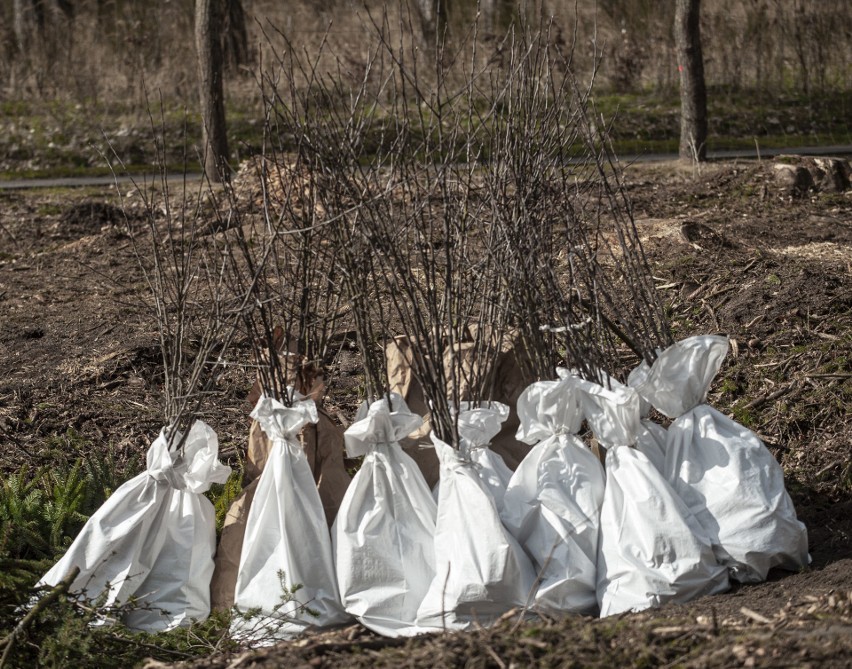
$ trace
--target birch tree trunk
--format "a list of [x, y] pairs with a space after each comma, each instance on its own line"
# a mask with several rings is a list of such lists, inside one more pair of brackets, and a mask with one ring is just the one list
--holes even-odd
[[221, 41], [221, 34], [223, 22], [223, 0], [196, 0], [195, 10], [195, 38], [198, 62], [200, 98], [203, 129], [203, 154], [205, 174], [209, 180], [217, 182], [227, 177], [228, 146], [227, 142], [223, 86], [223, 61]]
[[443, 31], [446, 21], [446, 17], [448, 0], [413, 0], [420, 19], [421, 29], [421, 36], [424, 42], [429, 45], [434, 44], [435, 38]]
[[702, 161], [706, 160], [706, 145], [708, 129], [706, 93], [700, 31], [700, 0], [676, 0], [675, 23], [675, 36], [680, 77], [681, 115], [681, 130], [679, 151], [680, 159]]
[[27, 43], [27, 37], [29, 33], [30, 18], [29, 13], [29, 3], [24, 0], [13, 0], [13, 28], [16, 44], [18, 51], [22, 52], [26, 49]]

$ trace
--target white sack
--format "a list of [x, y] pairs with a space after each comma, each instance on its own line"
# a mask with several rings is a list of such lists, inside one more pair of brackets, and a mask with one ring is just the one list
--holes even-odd
[[717, 563], [710, 541], [701, 525], [652, 462], [636, 449], [631, 448], [641, 427], [639, 398], [633, 389], [615, 384], [611, 390], [587, 381], [577, 380], [581, 391], [581, 401], [591, 428], [600, 442], [608, 448], [606, 459], [606, 486], [601, 514], [601, 542], [598, 554], [598, 576], [597, 595], [602, 617], [630, 610], [640, 610], [672, 601], [682, 603], [699, 596], [721, 592], [729, 587], [727, 570]]
[[601, 543], [598, 558], [598, 595], [601, 617], [632, 610], [636, 611], [670, 602], [684, 603], [700, 596], [722, 592], [729, 588], [726, 568], [717, 563], [709, 540], [700, 524], [685, 504], [646, 457], [637, 450], [626, 446], [614, 446], [608, 450], [606, 458], [607, 481], [601, 516]]
[[[770, 568], [777, 566], [793, 570], [801, 569], [809, 563], [806, 528], [797, 518], [792, 502], [785, 488], [781, 467], [759, 438], [751, 431], [702, 403], [727, 351], [728, 338], [715, 336], [696, 336], [678, 342], [661, 353], [651, 367], [644, 363], [630, 375], [630, 383], [637, 386], [654, 405], [676, 419], [669, 428], [665, 449], [665, 475], [705, 528], [712, 541], [718, 559], [729, 568], [731, 577], [742, 582], [764, 581]], [[670, 400], [680, 395], [682, 399], [677, 403]]]
[[[211, 502], [202, 495], [214, 483], [225, 483], [231, 469], [218, 461], [218, 442], [215, 432], [202, 421], [195, 421], [187, 436], [182, 453], [169, 450], [165, 428], [147, 451], [147, 470], [120, 486], [92, 516], [60, 561], [39, 581], [39, 585], [57, 585], [75, 565], [81, 570], [70, 589], [92, 599], [100, 599], [105, 606], [122, 605], [133, 595], [141, 606], [150, 610], [132, 610], [123, 620], [132, 629], [152, 632], [170, 629], [206, 618], [210, 610], [210, 587], [215, 549], [215, 513]], [[180, 444], [182, 434], [174, 435], [173, 445]]]
[[806, 527], [797, 518], [793, 504], [785, 488], [782, 468], [760, 439], [751, 431], [706, 405], [701, 405], [677, 419], [669, 428], [667, 447], [667, 473], [675, 488], [710, 535], [719, 561], [728, 566], [732, 578], [741, 582], [765, 581], [769, 569], [776, 566], [791, 570], [800, 570], [810, 562]]
[[591, 613], [597, 611], [596, 588], [596, 561], [600, 529], [600, 510], [604, 495], [605, 477], [600, 461], [575, 435], [581, 426], [583, 417], [580, 411], [574, 381], [570, 379], [534, 383], [525, 390], [518, 400], [517, 409], [521, 423], [516, 437], [523, 442], [536, 445], [519, 465], [506, 490], [502, 519], [507, 528], [533, 558], [540, 583], [535, 596], [535, 605], [551, 615], [563, 612]]
[[[534, 583], [535, 575], [531, 562], [517, 542], [503, 526], [492, 494], [477, 472], [477, 466], [451, 446], [438, 439], [433, 433], [432, 438], [440, 463], [440, 486], [435, 538], [436, 575], [418, 612], [418, 624], [426, 627], [441, 628], [462, 628], [475, 621], [486, 625], [511, 608], [526, 605]], [[483, 408], [472, 414], [463, 410], [458, 417], [460, 432], [482, 443], [476, 432], [491, 430], [495, 421], [481, 413], [489, 409]]]
[[645, 360], [629, 374], [628, 385], [636, 390], [644, 399], [669, 418], [676, 418], [705, 401], [707, 392], [727, 353], [728, 339], [722, 336], [708, 335], [690, 337], [674, 344], [658, 354], [657, 359], [651, 367]]
[[[475, 471], [486, 486], [494, 499], [499, 514], [503, 508], [505, 491], [513, 473], [501, 456], [490, 448], [491, 439], [502, 430], [502, 425], [511, 413], [507, 405], [497, 402], [488, 402], [478, 408], [467, 402], [460, 402], [460, 409], [465, 419], [459, 421], [459, 428], [462, 450], [475, 466]], [[440, 492], [440, 479], [431, 492], [436, 503]]]
[[428, 631], [415, 625], [418, 609], [434, 577], [434, 535], [437, 509], [422, 473], [414, 460], [405, 453], [398, 442], [421, 425], [422, 418], [410, 412], [401, 396], [391, 392], [389, 408], [387, 397], [360, 408], [355, 421], [346, 431], [344, 436], [349, 457], [365, 456], [361, 467], [349, 486], [332, 529], [338, 582], [342, 601], [346, 611], [372, 630], [390, 637], [411, 635]]
[[[235, 605], [242, 610], [261, 608], [260, 619], [245, 621], [235, 618], [232, 628], [232, 635], [254, 639], [270, 639], [291, 636], [309, 626], [323, 627], [347, 621], [347, 617], [340, 601], [333, 561], [331, 539], [317, 487], [298, 437], [304, 425], [318, 421], [315, 402], [288, 388], [294, 399], [290, 408], [269, 397], [262, 397], [251, 414], [272, 442], [269, 457], [260, 477], [248, 515], [235, 592]], [[282, 604], [283, 592], [295, 585], [303, 586], [292, 595], [292, 601]], [[306, 606], [318, 615], [310, 615]]]

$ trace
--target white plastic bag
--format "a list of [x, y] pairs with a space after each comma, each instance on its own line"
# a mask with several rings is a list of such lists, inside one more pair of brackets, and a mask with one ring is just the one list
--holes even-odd
[[[644, 364], [630, 376], [651, 403], [661, 403], [669, 414], [680, 412], [667, 432], [665, 474], [705, 528], [711, 539], [718, 559], [730, 569], [731, 578], [743, 582], [764, 581], [770, 568], [777, 566], [792, 570], [803, 569], [809, 562], [806, 527], [797, 519], [793, 504], [785, 488], [781, 466], [753, 432], [702, 403], [727, 351], [728, 339], [716, 336], [698, 336], [684, 340], [663, 351], [651, 367]], [[682, 402], [671, 401], [688, 377], [689, 390], [682, 393]]]
[[509, 483], [501, 516], [507, 528], [533, 558], [539, 581], [535, 599], [536, 607], [550, 614], [566, 612], [591, 613], [597, 611], [596, 588], [596, 562], [600, 529], [600, 511], [604, 496], [605, 476], [600, 461], [575, 435], [583, 423], [573, 379], [533, 383], [521, 395], [516, 406], [521, 422], [516, 438], [526, 443], [536, 444], [518, 467]]
[[630, 610], [636, 611], [670, 602], [684, 603], [700, 596], [722, 592], [729, 588], [726, 569], [717, 563], [710, 542], [701, 525], [651, 462], [638, 450], [625, 446], [613, 446], [608, 450], [606, 458], [607, 484], [601, 517], [602, 540], [598, 560], [598, 595], [602, 617]]
[[665, 476], [666, 472], [666, 446], [668, 435], [666, 428], [647, 418], [643, 415], [640, 421], [639, 431], [637, 433], [635, 447], [639, 451], [652, 463], [659, 472]]
[[[462, 450], [475, 466], [475, 470], [492, 495], [498, 512], [502, 512], [505, 492], [513, 473], [504, 461], [503, 457], [490, 448], [491, 438], [502, 430], [501, 426], [510, 414], [509, 406], [498, 402], [488, 402], [481, 406], [476, 406], [468, 402], [460, 402], [460, 410], [466, 419], [459, 421], [459, 428]], [[440, 494], [440, 479], [431, 492], [436, 503]]]
[[293, 401], [290, 408], [271, 398], [262, 396], [251, 415], [272, 441], [269, 457], [259, 480], [248, 515], [235, 592], [235, 605], [243, 611], [261, 608], [259, 619], [245, 620], [235, 617], [231, 633], [238, 638], [270, 641], [291, 636], [310, 626], [322, 627], [344, 622], [348, 619], [340, 601], [333, 561], [331, 539], [317, 487], [298, 437], [305, 424], [318, 421], [315, 403], [289, 388]]
[[[206, 618], [210, 610], [210, 587], [215, 549], [215, 514], [212, 504], [202, 494], [214, 483], [225, 483], [231, 469], [218, 461], [218, 442], [215, 432], [202, 421], [196, 421], [190, 429], [181, 452], [170, 450], [165, 428], [149, 448], [147, 455], [147, 470], [120, 486], [88, 521], [62, 559], [39, 581], [39, 585], [57, 585], [75, 565], [81, 569], [70, 589], [92, 599], [102, 598], [105, 606], [124, 604], [132, 596], [138, 598], [139, 607], [126, 614], [123, 621], [132, 629], [151, 632], [170, 629]], [[182, 435], [178, 433], [171, 442], [180, 445]]]
[[670, 426], [667, 447], [668, 476], [675, 482], [675, 488], [708, 532], [720, 561], [729, 567], [732, 579], [743, 582], [765, 581], [769, 569], [776, 566], [791, 570], [800, 570], [810, 562], [806, 527], [797, 518], [794, 506], [785, 487], [781, 467], [759, 438], [752, 432], [707, 405], [700, 405], [677, 420]]
[[678, 342], [664, 351], [659, 351], [656, 361], [651, 366], [645, 360], [629, 374], [628, 383], [645, 400], [666, 416], [675, 419], [704, 401], [711, 382], [719, 370], [727, 352], [728, 341], [726, 337], [709, 335], [690, 337]]
[[597, 594], [602, 617], [630, 610], [639, 610], [669, 602], [683, 603], [699, 596], [721, 592], [729, 587], [726, 569], [717, 563], [710, 541], [701, 525], [651, 461], [635, 448], [631, 448], [641, 427], [639, 397], [632, 388], [613, 385], [611, 390], [587, 381], [579, 381], [581, 403], [590, 426], [599, 441], [608, 448], [606, 459], [606, 486], [601, 514], [601, 542], [598, 557], [598, 579]]
[[360, 408], [355, 421], [344, 434], [349, 457], [365, 456], [361, 467], [349, 486], [332, 529], [338, 582], [344, 609], [367, 627], [386, 636], [406, 636], [428, 631], [416, 626], [417, 611], [434, 577], [434, 534], [437, 509], [425, 480], [416, 463], [402, 449], [398, 441], [420, 426], [422, 418], [410, 412], [401, 396], [391, 392], [389, 408], [387, 397]]
[[[531, 562], [521, 547], [502, 524], [493, 494], [476, 470], [478, 466], [452, 447], [439, 439], [433, 433], [432, 438], [440, 463], [440, 486], [435, 538], [436, 574], [418, 612], [418, 624], [425, 627], [439, 628], [462, 628], [474, 621], [487, 625], [512, 607], [526, 605], [536, 577]], [[475, 412], [461, 411], [458, 418], [460, 433], [480, 444], [488, 442], [485, 436], [500, 426], [499, 411], [487, 416], [488, 408], [479, 408]]]
[[[634, 447], [645, 455], [660, 472], [665, 474], [665, 446], [667, 438], [667, 429], [648, 418], [651, 406], [642, 396], [638, 395], [640, 418], [638, 425], [631, 417], [630, 423], [636, 430]], [[608, 388], [623, 388], [624, 385], [604, 372], [600, 373]], [[565, 370], [558, 370], [564, 379]], [[635, 408], [631, 400], [631, 412]]]

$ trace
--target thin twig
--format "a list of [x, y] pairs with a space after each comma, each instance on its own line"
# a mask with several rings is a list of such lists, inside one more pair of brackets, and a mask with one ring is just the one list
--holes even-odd
[[0, 669], [5, 667], [15, 643], [19, 637], [23, 636], [39, 614], [50, 606], [63, 595], [68, 593], [69, 589], [79, 574], [80, 568], [75, 565], [64, 578], [36, 603], [18, 623], [15, 627], [0, 643], [4, 648], [0, 663]]

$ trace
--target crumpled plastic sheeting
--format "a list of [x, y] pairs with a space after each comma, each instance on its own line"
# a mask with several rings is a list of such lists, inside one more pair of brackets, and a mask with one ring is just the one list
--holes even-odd
[[[293, 399], [292, 406], [288, 407], [270, 397], [261, 397], [251, 415], [274, 443], [260, 478], [249, 511], [236, 585], [235, 605], [242, 610], [261, 608], [261, 615], [248, 621], [236, 616], [230, 632], [237, 638], [267, 641], [289, 637], [309, 626], [323, 627], [344, 622], [348, 619], [340, 602], [333, 560], [331, 539], [317, 488], [307, 460], [297, 436], [305, 424], [317, 421], [317, 410], [313, 400], [307, 399], [290, 388]], [[292, 600], [284, 603], [285, 591], [297, 585], [302, 587], [288, 595]]]
[[[418, 612], [417, 623], [423, 627], [442, 628], [464, 628], [474, 621], [487, 625], [512, 607], [526, 605], [535, 580], [535, 574], [531, 562], [519, 544], [503, 526], [493, 496], [476, 471], [476, 466], [451, 446], [438, 439], [433, 432], [432, 440], [441, 464], [440, 474], [441, 480], [435, 538], [436, 574]], [[460, 432], [469, 412], [464, 411], [459, 414]], [[473, 419], [481, 426], [480, 415]]]
[[601, 542], [598, 554], [597, 596], [602, 617], [630, 610], [640, 610], [670, 602], [684, 603], [699, 596], [721, 592], [729, 587], [727, 570], [717, 562], [705, 530], [657, 468], [639, 451], [626, 445], [635, 443], [637, 433], [641, 428], [639, 399], [634, 390], [625, 386], [615, 386], [610, 390], [587, 381], [577, 381], [581, 392], [581, 406], [590, 408], [585, 415], [593, 432], [608, 449], [606, 457], [606, 485], [601, 514]]
[[425, 480], [414, 460], [403, 451], [398, 441], [420, 427], [423, 418], [410, 412], [401, 396], [391, 392], [389, 399], [385, 398], [360, 408], [355, 421], [344, 434], [349, 457], [365, 456], [361, 467], [347, 490], [332, 530], [339, 588], [345, 609], [367, 627], [387, 637], [409, 636], [430, 630], [416, 626], [417, 612], [434, 578], [434, 538], [437, 509]]
[[573, 378], [578, 390], [578, 400], [583, 414], [598, 440], [603, 446], [616, 445], [633, 445], [641, 428], [640, 416], [641, 406], [640, 398], [633, 389], [621, 384], [611, 383], [612, 388], [606, 388], [596, 383], [575, 377], [568, 377], [562, 370], [558, 370], [563, 378]]
[[581, 426], [583, 418], [577, 398], [575, 380], [568, 378], [562, 380], [538, 382], [528, 387], [518, 399], [518, 411], [521, 422], [516, 438], [535, 445], [514, 473], [506, 492], [502, 518], [506, 527], [533, 558], [540, 583], [535, 598], [536, 607], [552, 615], [565, 612], [592, 613], [597, 611], [596, 588], [596, 563], [600, 529], [600, 511], [604, 496], [605, 474], [600, 461], [575, 435]]
[[[225, 483], [231, 469], [218, 461], [218, 436], [203, 421], [195, 421], [188, 434], [181, 454], [170, 450], [165, 428], [147, 451], [147, 470], [120, 486], [92, 516], [65, 554], [40, 581], [38, 585], [57, 585], [75, 565], [81, 570], [71, 587], [71, 592], [82, 592], [87, 598], [100, 599], [104, 606], [122, 605], [132, 596], [137, 597], [140, 608], [127, 613], [122, 621], [131, 629], [153, 632], [171, 629], [208, 617], [210, 609], [210, 586], [215, 548], [215, 511], [210, 501], [202, 495], [214, 483]], [[182, 435], [177, 433], [171, 443], [180, 444]]]
[[640, 421], [640, 426], [636, 436], [636, 441], [635, 445], [636, 449], [646, 456], [658, 471], [665, 476], [666, 472], [666, 446], [668, 435], [666, 428], [644, 417]]
[[[652, 405], [638, 394], [640, 419], [638, 426], [631, 417], [630, 424], [636, 428], [636, 434], [631, 436], [636, 439], [632, 443], [637, 450], [644, 454], [661, 473], [665, 474], [665, 458], [667, 434], [666, 428], [647, 418]], [[605, 372], [600, 372], [611, 388], [625, 388], [624, 384], [606, 374]], [[632, 438], [618, 435], [608, 435], [611, 441], [618, 443], [619, 438]], [[636, 410], [631, 398], [628, 403], [630, 412]], [[621, 390], [620, 393], [625, 393], [629, 395], [629, 391]], [[590, 403], [586, 401], [586, 406], [589, 407]]]
[[[770, 568], [777, 566], [793, 570], [801, 569], [809, 563], [806, 528], [797, 518], [793, 504], [785, 488], [781, 467], [759, 438], [751, 431], [708, 406], [693, 404], [703, 400], [727, 351], [728, 343], [725, 337], [699, 336], [680, 341], [664, 351], [650, 368], [645, 363], [641, 372], [631, 373], [630, 384], [638, 383], [648, 399], [659, 409], [656, 403], [662, 397], [669, 411], [683, 409], [667, 431], [665, 475], [705, 528], [713, 543], [717, 558], [730, 569], [731, 578], [743, 582], [764, 581]], [[667, 390], [662, 396], [646, 383], [647, 378]], [[678, 406], [668, 400], [680, 392], [686, 399]], [[691, 370], [696, 377], [686, 378]]]

